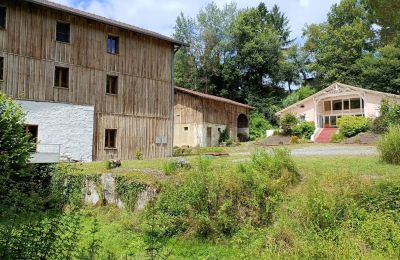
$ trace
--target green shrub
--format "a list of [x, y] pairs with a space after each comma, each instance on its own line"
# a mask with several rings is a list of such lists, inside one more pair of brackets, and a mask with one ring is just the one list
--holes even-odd
[[347, 138], [340, 132], [336, 133], [334, 133], [331, 137], [331, 142], [336, 143], [340, 143], [342, 142]]
[[276, 179], [281, 178], [284, 174], [288, 174], [291, 181], [289, 182], [293, 183], [297, 182], [300, 178], [300, 174], [292, 157], [289, 150], [285, 148], [280, 148], [276, 149], [272, 149], [272, 153], [264, 152], [260, 152], [252, 155], [252, 162], [255, 168], [262, 172], [266, 173], [270, 178]]
[[229, 130], [230, 129], [226, 128], [220, 132], [219, 140], [218, 141], [220, 144], [223, 143], [227, 142], [230, 138], [230, 135]]
[[346, 137], [352, 137], [360, 133], [368, 131], [370, 126], [370, 121], [368, 118], [355, 116], [342, 116], [344, 117], [337, 119], [340, 133], [344, 135]]
[[191, 147], [187, 146], [182, 146], [184, 147], [174, 147], [173, 151], [173, 155], [174, 157], [183, 156], [187, 156], [192, 154], [193, 153], [193, 149]]
[[[28, 162], [33, 145], [29, 137], [26, 136], [25, 129], [25, 116], [22, 109], [18, 103], [0, 92], [0, 178], [11, 178], [23, 175], [22, 171], [26, 171]], [[0, 180], [1, 184], [4, 182]]]
[[280, 119], [280, 125], [282, 129], [284, 135], [291, 135], [293, 131], [293, 128], [298, 124], [298, 120], [294, 114], [290, 113], [285, 113]]
[[256, 139], [265, 137], [266, 133], [266, 130], [272, 129], [272, 126], [266, 119], [262, 114], [255, 113], [250, 116], [249, 132], [249, 136], [250, 140], [254, 140]]
[[383, 136], [382, 137], [379, 141], [378, 144], [378, 151], [379, 149], [381, 159], [385, 162], [392, 164], [400, 165], [400, 126], [394, 126], [390, 128], [388, 133]]
[[138, 160], [143, 160], [143, 154], [140, 149], [136, 149], [135, 152], [135, 159]]
[[293, 134], [301, 138], [308, 139], [310, 139], [313, 134], [314, 134], [315, 128], [315, 124], [314, 122], [310, 122], [304, 121], [295, 126], [292, 131]]
[[164, 162], [163, 166], [163, 170], [166, 175], [172, 175], [176, 173], [178, 169], [178, 165], [177, 161], [173, 160], [168, 160]]
[[371, 129], [374, 133], [381, 134], [387, 132], [390, 126], [400, 125], [400, 104], [394, 103], [396, 102], [390, 103], [387, 99], [383, 99], [381, 103], [380, 112], [380, 116], [373, 121], [371, 125]]

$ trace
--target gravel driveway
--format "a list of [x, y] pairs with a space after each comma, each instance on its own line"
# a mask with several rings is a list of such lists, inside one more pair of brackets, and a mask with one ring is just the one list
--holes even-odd
[[[297, 147], [295, 146], [287, 146], [291, 151], [293, 156], [301, 157], [302, 156], [364, 156], [362, 155], [369, 156], [378, 155], [378, 152], [375, 146], [358, 145], [324, 144], [309, 144], [311, 145]], [[243, 152], [231, 153], [231, 155], [250, 155], [252, 152]], [[273, 147], [267, 149], [273, 149]]]
[[365, 155], [369, 156], [374, 155], [378, 155], [378, 151], [377, 151], [376, 147], [372, 146], [356, 145], [337, 145], [334, 144], [321, 146], [318, 145], [299, 148], [295, 148], [291, 149], [293, 156], [336, 156], [334, 155], [343, 156], [360, 156]]

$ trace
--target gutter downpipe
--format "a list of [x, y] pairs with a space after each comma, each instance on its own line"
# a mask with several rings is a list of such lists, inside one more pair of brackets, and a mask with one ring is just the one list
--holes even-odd
[[171, 53], [171, 86], [170, 105], [171, 103], [170, 112], [170, 133], [171, 139], [170, 137], [171, 142], [170, 147], [170, 153], [169, 157], [173, 157], [173, 153], [174, 133], [174, 59], [176, 52], [182, 47], [179, 45], [173, 45], [173, 47]]

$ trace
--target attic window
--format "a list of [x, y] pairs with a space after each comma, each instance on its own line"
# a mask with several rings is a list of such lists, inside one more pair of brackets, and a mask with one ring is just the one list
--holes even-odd
[[70, 24], [67, 23], [57, 22], [56, 27], [56, 41], [60, 42], [69, 43], [70, 41]]
[[6, 29], [6, 16], [7, 12], [5, 11], [7, 11], [6, 7], [2, 6], [0, 6], [0, 29]]
[[111, 54], [118, 54], [119, 52], [119, 37], [109, 35], [107, 41], [107, 52]]

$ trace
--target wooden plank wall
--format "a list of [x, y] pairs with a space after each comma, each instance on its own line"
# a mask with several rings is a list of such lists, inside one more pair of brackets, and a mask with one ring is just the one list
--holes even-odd
[[[99, 160], [106, 159], [101, 134], [108, 125], [118, 125], [123, 128], [124, 135], [117, 149], [116, 157], [123, 159], [131, 158], [126, 148], [122, 147], [124, 143], [132, 143], [132, 147], [138, 147], [148, 157], [157, 157], [169, 155], [172, 150], [171, 133], [166, 125], [171, 124], [171, 81], [172, 43], [73, 15], [67, 14], [17, 0], [7, 0], [0, 3], [7, 6], [7, 30], [0, 30], [0, 55], [5, 58], [4, 82], [0, 82], [0, 90], [16, 98], [95, 106], [95, 116], [94, 157]], [[70, 78], [69, 89], [53, 88], [55, 66], [64, 66], [69, 67]], [[62, 21], [71, 23], [70, 44], [55, 42], [56, 21]], [[107, 75], [118, 75], [118, 95], [105, 95], [106, 79]], [[108, 34], [119, 36], [119, 54], [113, 55], [106, 52]], [[157, 131], [164, 136], [168, 135], [168, 145], [163, 145], [157, 149], [151, 146], [155, 141]], [[133, 143], [139, 138], [139, 133], [146, 137], [146, 141], [141, 141], [139, 146]], [[150, 121], [153, 127], [161, 127], [156, 131], [149, 128]]]
[[248, 108], [227, 103], [203, 98], [179, 91], [175, 91], [174, 118], [175, 125], [180, 124], [189, 124], [193, 123], [200, 124], [206, 123], [226, 125], [230, 129], [232, 138], [237, 136], [237, 119], [240, 114], [245, 114], [249, 119], [249, 110]]

